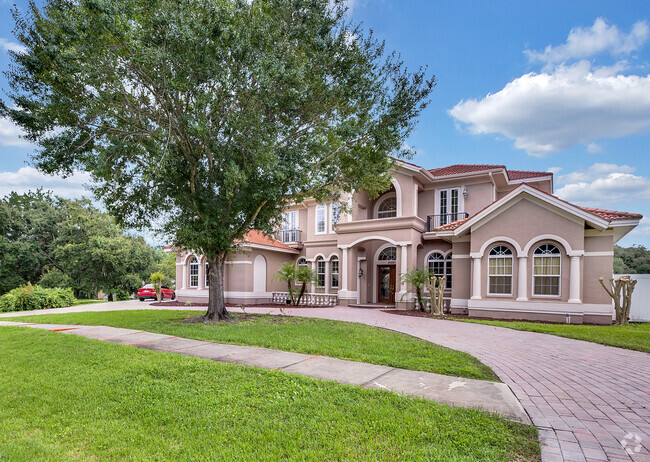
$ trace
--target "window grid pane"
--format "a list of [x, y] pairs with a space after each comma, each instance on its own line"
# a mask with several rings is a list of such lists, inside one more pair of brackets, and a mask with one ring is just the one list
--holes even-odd
[[333, 258], [331, 262], [331, 287], [334, 288], [338, 288], [339, 286], [339, 262], [337, 258]]
[[512, 276], [489, 276], [489, 293], [492, 294], [508, 294], [508, 295], [512, 293]]
[[321, 259], [320, 258], [317, 262], [317, 279], [320, 287], [325, 285], [325, 261]]
[[190, 287], [198, 287], [198, 276], [199, 268], [198, 261], [194, 256], [190, 261]]

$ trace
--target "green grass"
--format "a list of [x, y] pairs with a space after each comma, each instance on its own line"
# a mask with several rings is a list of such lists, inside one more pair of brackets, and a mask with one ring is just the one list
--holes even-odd
[[543, 333], [581, 340], [639, 351], [650, 352], [650, 323], [634, 323], [627, 326], [612, 326], [552, 324], [528, 322], [508, 321], [464, 320], [454, 318], [454, 320], [499, 326], [519, 330]]
[[101, 303], [106, 303], [107, 301], [108, 300], [90, 299], [76, 299], [76, 301], [73, 305], [73, 306], [90, 304]]
[[224, 460], [372, 460], [508, 461], [540, 460], [535, 427], [510, 422], [484, 412], [457, 408], [377, 390], [369, 390], [272, 371], [144, 350], [67, 335], [24, 328], [0, 327], [0, 377], [11, 379], [0, 380], [0, 461], [76, 460]]
[[11, 319], [32, 322], [67, 324], [102, 325], [134, 329], [214, 342], [255, 346], [338, 358], [408, 369], [425, 371], [461, 377], [499, 381], [493, 371], [469, 354], [438, 346], [420, 339], [378, 328], [355, 323], [307, 318], [254, 315], [247, 321], [211, 325], [180, 323], [184, 319], [202, 314], [194, 311], [137, 310], [131, 311], [93, 312], [33, 316]]

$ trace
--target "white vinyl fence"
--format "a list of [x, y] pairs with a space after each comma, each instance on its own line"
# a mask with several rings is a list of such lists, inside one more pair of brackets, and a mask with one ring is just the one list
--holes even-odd
[[[630, 320], [637, 322], [650, 322], [650, 274], [630, 274], [631, 278], [638, 281], [635, 287], [632, 297], [632, 301], [630, 313]], [[615, 279], [623, 275], [614, 275]]]

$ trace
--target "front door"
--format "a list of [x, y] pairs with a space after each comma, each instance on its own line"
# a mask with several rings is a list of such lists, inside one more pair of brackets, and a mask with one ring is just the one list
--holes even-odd
[[384, 265], [382, 266], [378, 266], [378, 298], [377, 296], [378, 303], [395, 303], [395, 277], [396, 275], [395, 266], [389, 265]]

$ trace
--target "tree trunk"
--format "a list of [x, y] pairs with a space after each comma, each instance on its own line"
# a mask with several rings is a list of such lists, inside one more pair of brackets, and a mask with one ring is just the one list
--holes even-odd
[[225, 306], [224, 288], [224, 272], [226, 255], [225, 252], [214, 258], [209, 258], [208, 261], [210, 270], [209, 273], [209, 296], [208, 309], [204, 317], [206, 321], [216, 322], [222, 320], [229, 320], [230, 316]]
[[423, 311], [424, 311], [424, 302], [423, 300], [421, 288], [418, 286], [416, 286], [416, 296], [418, 303], [418, 310]]
[[305, 292], [307, 283], [303, 281], [302, 286], [300, 292], [294, 304], [296, 306], [298, 306]]

